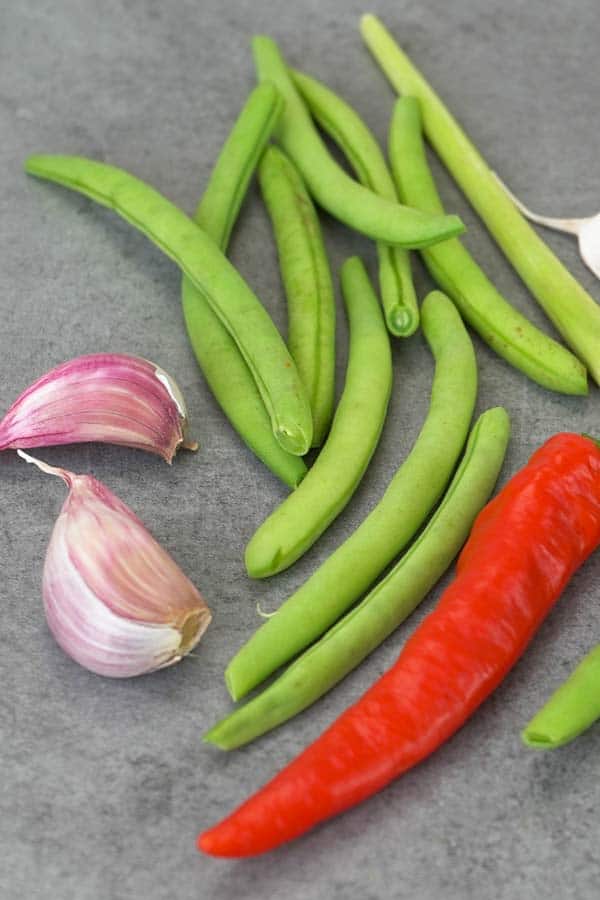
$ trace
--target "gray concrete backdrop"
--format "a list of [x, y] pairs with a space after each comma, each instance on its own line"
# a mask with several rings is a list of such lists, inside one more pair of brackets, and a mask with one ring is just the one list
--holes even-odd
[[[63, 359], [98, 350], [128, 351], [154, 359], [177, 377], [187, 397], [201, 452], [180, 456], [171, 469], [147, 455], [114, 447], [84, 446], [44, 451], [43, 458], [101, 478], [136, 510], [204, 592], [215, 617], [196, 657], [169, 671], [125, 682], [96, 678], [65, 658], [47, 631], [39, 594], [45, 546], [65, 493], [60, 483], [27, 468], [11, 453], [0, 456], [2, 578], [0, 896], [5, 900], [214, 900], [384, 900], [506, 900], [595, 898], [599, 888], [600, 727], [553, 755], [537, 755], [521, 746], [518, 732], [548, 693], [600, 636], [600, 558], [592, 559], [577, 575], [515, 671], [465, 728], [432, 758], [370, 801], [275, 854], [244, 863], [202, 858], [193, 847], [196, 833], [227, 812], [316, 736], [394, 660], [405, 638], [439, 595], [436, 590], [418, 613], [333, 693], [296, 720], [246, 749], [226, 756], [201, 744], [201, 733], [230, 707], [221, 674], [230, 656], [257, 625], [256, 602], [273, 609], [350, 533], [377, 500], [414, 439], [427, 407], [433, 365], [421, 336], [394, 345], [395, 389], [381, 444], [353, 501], [317, 545], [290, 571], [266, 583], [250, 583], [241, 564], [245, 541], [286, 491], [244, 448], [209, 395], [186, 341], [179, 304], [180, 276], [174, 265], [129, 226], [85, 199], [22, 175], [22, 161], [31, 152], [69, 152], [108, 160], [136, 173], [192, 212], [217, 153], [254, 79], [248, 38], [260, 29], [276, 36], [292, 64], [304, 67], [346, 96], [384, 142], [393, 94], [358, 37], [361, 3], [324, 0], [293, 3], [93, 0], [0, 0], [0, 411], [38, 375]], [[550, 214], [588, 214], [600, 208], [598, 141], [599, 28], [597, 0], [477, 2], [473, 0], [380, 0], [376, 9], [443, 95], [493, 165], [528, 204]], [[502, 480], [524, 463], [534, 448], [559, 428], [600, 433], [598, 389], [582, 400], [548, 394], [498, 359], [476, 338], [481, 380], [479, 410], [503, 402], [511, 413], [514, 433]], [[285, 308], [268, 221], [253, 188], [232, 242], [232, 257], [284, 330]], [[537, 324], [552, 329], [446, 175], [436, 166], [444, 201], [470, 225], [466, 243], [500, 288]], [[335, 270], [351, 252], [365, 255], [374, 273], [373, 245], [325, 217], [326, 241]], [[600, 297], [570, 238], [548, 234], [551, 245], [585, 285]], [[340, 304], [338, 387], [343, 379], [347, 335]], [[419, 264], [414, 263], [420, 295], [431, 286]]]

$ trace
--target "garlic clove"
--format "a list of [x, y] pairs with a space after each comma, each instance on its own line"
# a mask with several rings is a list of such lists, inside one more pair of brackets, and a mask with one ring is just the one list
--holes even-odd
[[19, 450], [19, 455], [45, 472], [62, 478], [70, 489], [55, 525], [46, 555], [43, 577], [43, 600], [49, 628], [64, 651], [83, 666], [98, 674], [116, 677], [127, 677], [146, 673], [177, 663], [196, 646], [211, 621], [211, 614], [202, 596], [169, 555], [154, 539], [133, 512], [103, 484], [91, 476], [74, 474], [61, 468], [50, 466]]
[[37, 380], [16, 399], [0, 423], [0, 450], [26, 448], [95, 441], [106, 442], [137, 448], [158, 454], [170, 463], [178, 448], [197, 449], [197, 443], [187, 441], [187, 413], [184, 401], [176, 382], [161, 368], [142, 358], [121, 354], [92, 354], [71, 360], [56, 367]]

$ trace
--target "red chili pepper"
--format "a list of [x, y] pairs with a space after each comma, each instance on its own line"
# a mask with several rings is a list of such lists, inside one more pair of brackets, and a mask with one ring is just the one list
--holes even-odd
[[600, 449], [588, 438], [566, 433], [552, 437], [480, 513], [458, 561], [456, 578], [445, 591], [436, 609], [423, 621], [407, 642], [394, 666], [308, 748], [230, 816], [198, 838], [198, 849], [219, 856], [246, 856], [264, 852], [307, 831], [317, 823], [353, 806], [429, 755], [463, 724], [515, 664], [575, 570], [600, 543]]

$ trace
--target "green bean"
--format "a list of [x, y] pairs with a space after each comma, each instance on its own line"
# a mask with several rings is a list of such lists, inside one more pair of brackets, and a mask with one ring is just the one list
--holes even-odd
[[[287, 453], [275, 439], [265, 407], [250, 371], [228, 331], [215, 314], [201, 293], [185, 275], [182, 280], [182, 304], [187, 331], [198, 363], [213, 394], [233, 426], [250, 449], [288, 486], [295, 488], [306, 474], [306, 465], [300, 457]], [[250, 179], [283, 107], [283, 102], [273, 85], [265, 82], [252, 91], [222, 149], [196, 212], [195, 219], [225, 254], [231, 232], [247, 190]]]
[[270, 417], [275, 437], [284, 449], [295, 455], [303, 455], [311, 445], [312, 423], [308, 400], [294, 363], [270, 317], [242, 278], [207, 234], [174, 205], [152, 188], [128, 173], [115, 167], [83, 158], [64, 156], [32, 156], [24, 165], [28, 173], [51, 180], [84, 194], [112, 209], [141, 231], [177, 264], [203, 294], [213, 310], [231, 334], [251, 372]]
[[600, 644], [588, 653], [569, 677], [556, 691], [532, 719], [522, 733], [522, 739], [526, 745], [535, 749], [554, 749], [570, 742], [586, 730], [600, 718]]
[[[289, 70], [293, 81], [313, 116], [321, 127], [340, 147], [362, 184], [374, 192], [392, 201], [398, 201], [398, 196], [390, 172], [377, 142], [366, 125], [353, 108], [327, 87], [315, 79], [295, 70]], [[388, 328], [395, 336], [410, 336], [418, 328], [419, 316], [408, 252], [400, 247], [394, 247], [382, 241], [377, 241], [380, 292]]]
[[288, 346], [307, 391], [311, 406], [313, 422], [313, 447], [321, 446], [330, 426], [334, 404], [335, 372], [335, 301], [330, 271], [317, 214], [299, 173], [289, 158], [274, 145], [266, 149], [259, 166], [259, 179], [264, 200], [273, 224], [282, 276], [288, 303]]
[[350, 328], [349, 357], [343, 393], [336, 410], [329, 435], [317, 459], [296, 491], [285, 499], [256, 531], [246, 548], [245, 561], [248, 574], [255, 579], [272, 575], [290, 566], [314, 543], [347, 504], [363, 476], [378, 442], [386, 415], [392, 384], [392, 365], [389, 341], [379, 306], [363, 264], [357, 256], [345, 261], [341, 271], [341, 282]]
[[[588, 367], [596, 382], [600, 383], [600, 309], [527, 222], [508, 197], [475, 147], [432, 89], [375, 16], [366, 14], [361, 21], [362, 34], [369, 48], [398, 92], [413, 95], [419, 99], [422, 108], [425, 132], [441, 158], [509, 260], [565, 340]], [[581, 378], [573, 381], [573, 392]]]
[[209, 234], [221, 249], [226, 249], [242, 203], [246, 195], [249, 183], [264, 150], [281, 116], [284, 106], [283, 99], [273, 84], [264, 82], [252, 90], [219, 155], [194, 217], [197, 224]]
[[306, 108], [294, 86], [276, 43], [268, 37], [258, 36], [253, 39], [254, 58], [260, 81], [268, 80], [275, 84], [285, 102], [284, 112], [277, 125], [276, 136], [280, 144], [297, 166], [311, 194], [320, 205], [336, 218], [373, 238], [408, 247], [422, 247], [453, 236], [464, 230], [464, 225], [457, 216], [432, 216], [389, 201], [376, 195], [350, 177], [331, 157], [319, 135]]
[[467, 537], [475, 517], [492, 492], [504, 458], [510, 430], [509, 420], [504, 408], [498, 407], [487, 411], [478, 420], [471, 434], [463, 459], [440, 505], [424, 530], [387, 576], [350, 612], [304, 653], [278, 678], [261, 693], [221, 721], [205, 735], [204, 740], [227, 750], [241, 746], [281, 724], [308, 707], [336, 685], [377, 647], [410, 615], [447, 569]]
[[[510, 363], [544, 387], [569, 394], [585, 394], [587, 390], [586, 371], [581, 362], [565, 348], [539, 330], [503, 298], [458, 239], [421, 251], [426, 266], [437, 283], [455, 302], [463, 316], [489, 346]], [[426, 158], [421, 129], [419, 101], [407, 95], [396, 102], [390, 129], [390, 158], [400, 194], [425, 210], [437, 211], [443, 208]]]
[[240, 698], [319, 637], [365, 592], [384, 569], [410, 541], [444, 491], [465, 442], [476, 399], [477, 371], [473, 345], [458, 313], [449, 299], [435, 291], [423, 302], [421, 320], [424, 334], [436, 362], [429, 412], [413, 448], [394, 476], [383, 497], [358, 528], [243, 646], [227, 667], [225, 678], [234, 700]]

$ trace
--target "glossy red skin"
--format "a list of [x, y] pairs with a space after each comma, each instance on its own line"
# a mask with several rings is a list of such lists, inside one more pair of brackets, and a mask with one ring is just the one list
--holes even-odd
[[418, 763], [452, 735], [496, 687], [518, 659], [574, 572], [600, 543], [600, 451], [593, 441], [574, 434], [558, 434], [549, 440], [480, 513], [458, 561], [456, 575], [433, 612], [425, 618], [404, 647], [396, 663], [368, 691], [299, 756], [225, 820], [199, 837], [198, 848], [216, 856], [246, 856], [262, 853], [304, 833], [314, 825], [360, 802]]

